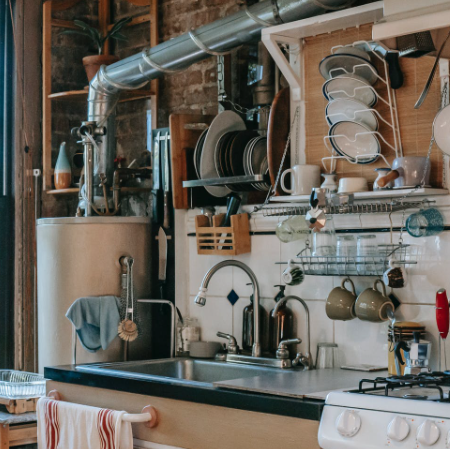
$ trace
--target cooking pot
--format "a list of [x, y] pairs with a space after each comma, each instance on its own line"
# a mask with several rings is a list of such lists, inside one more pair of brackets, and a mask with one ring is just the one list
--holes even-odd
[[392, 171], [385, 176], [377, 180], [378, 187], [385, 187], [390, 182], [394, 181], [394, 188], [399, 188], [414, 187], [418, 185], [428, 185], [429, 183], [431, 162], [425, 157], [411, 156], [395, 158], [392, 165]]

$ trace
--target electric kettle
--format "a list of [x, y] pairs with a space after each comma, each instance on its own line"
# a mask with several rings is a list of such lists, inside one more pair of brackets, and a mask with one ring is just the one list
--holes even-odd
[[[413, 340], [409, 341], [399, 341], [395, 346], [396, 367], [398, 375], [401, 375], [400, 365], [405, 365], [406, 360], [406, 367], [404, 371], [404, 375], [413, 374], [418, 374], [422, 372], [429, 372], [430, 370], [428, 366], [431, 349], [431, 343], [428, 341], [420, 339], [420, 332], [413, 332]], [[403, 359], [401, 350], [403, 350], [405, 361]]]

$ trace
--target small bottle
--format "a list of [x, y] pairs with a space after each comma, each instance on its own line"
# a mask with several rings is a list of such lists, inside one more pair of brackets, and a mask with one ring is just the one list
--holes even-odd
[[[274, 309], [270, 312], [270, 325], [269, 334], [270, 338], [269, 345], [269, 351], [274, 354], [278, 348], [280, 342], [283, 340], [292, 338], [293, 328], [293, 313], [284, 303], [279, 309], [276, 315], [273, 315]], [[286, 286], [280, 285], [275, 285], [280, 288], [280, 290], [274, 299], [277, 304], [281, 299], [285, 297], [285, 293], [284, 293]]]
[[[248, 351], [252, 351], [254, 340], [254, 300], [253, 293], [250, 297], [250, 303], [244, 308], [243, 315], [243, 327], [242, 346], [243, 350]], [[267, 350], [266, 331], [267, 325], [267, 315], [265, 310], [263, 306], [259, 304], [259, 326], [260, 330], [261, 350], [263, 351]], [[251, 283], [246, 285], [252, 285]]]
[[56, 189], [65, 189], [70, 187], [72, 182], [72, 172], [71, 167], [66, 151], [66, 142], [62, 142], [60, 146], [59, 154], [56, 163], [54, 173], [54, 180]]
[[200, 327], [197, 318], [193, 318], [185, 317], [184, 320], [184, 326], [182, 327], [182, 331], [183, 349], [185, 353], [190, 351], [190, 341], [200, 341]]

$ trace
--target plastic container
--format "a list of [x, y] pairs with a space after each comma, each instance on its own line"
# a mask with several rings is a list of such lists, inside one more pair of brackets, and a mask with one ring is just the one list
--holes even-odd
[[0, 370], [0, 396], [12, 399], [24, 399], [40, 397], [46, 395], [46, 379], [42, 376], [38, 374], [12, 370]]

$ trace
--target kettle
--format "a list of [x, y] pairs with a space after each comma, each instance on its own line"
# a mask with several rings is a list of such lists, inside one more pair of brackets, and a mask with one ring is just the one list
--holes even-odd
[[417, 374], [430, 371], [429, 367], [428, 367], [431, 350], [431, 343], [428, 341], [420, 339], [420, 332], [413, 332], [413, 340], [409, 341], [399, 341], [395, 346], [394, 353], [395, 351], [397, 375], [401, 375], [400, 365], [405, 365], [405, 361], [403, 361], [401, 350], [403, 350], [406, 362], [406, 367], [404, 371], [404, 375], [413, 374]]

